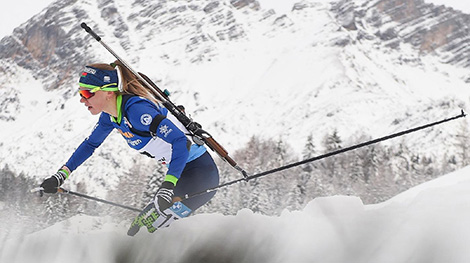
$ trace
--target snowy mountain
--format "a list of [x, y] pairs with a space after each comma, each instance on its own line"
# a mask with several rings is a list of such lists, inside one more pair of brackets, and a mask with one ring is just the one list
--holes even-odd
[[[0, 121], [2, 128], [0, 162], [14, 171], [41, 178], [56, 170], [88, 134], [97, 119], [84, 110], [75, 91], [78, 73], [83, 65], [96, 62], [110, 62], [115, 59], [102, 47], [80, 28], [80, 22], [86, 22], [122, 57], [140, 71], [146, 73], [161, 87], [171, 91], [173, 101], [184, 105], [195, 119], [231, 152], [245, 145], [253, 135], [285, 140], [299, 154], [309, 135], [313, 135], [316, 146], [321, 149], [321, 139], [336, 129], [342, 138], [378, 137], [419, 125], [457, 115], [468, 106], [470, 96], [468, 66], [468, 15], [445, 7], [426, 4], [421, 0], [393, 1], [362, 0], [331, 2], [302, 1], [294, 5], [291, 12], [286, 15], [278, 15], [272, 10], [266, 10], [254, 0], [133, 1], [111, 0], [59, 0], [16, 29], [13, 34], [0, 40]], [[128, 149], [117, 134], [113, 134], [89, 161], [77, 170], [69, 183], [72, 187], [86, 180], [89, 192], [104, 197], [106, 189], [116, 187], [119, 175], [129, 170], [141, 157]], [[437, 127], [403, 138], [414, 151], [439, 157], [455, 154], [458, 133], [465, 120]]]
[[[2, 174], [0, 186], [10, 191], [0, 192], [0, 221], [9, 228], [0, 228], [0, 262], [51, 262], [67, 260], [81, 262], [206, 262], [312, 262], [466, 262], [470, 260], [468, 252], [468, 167], [403, 193], [383, 203], [366, 206], [359, 197], [333, 196], [312, 198], [302, 210], [285, 210], [278, 216], [266, 216], [244, 208], [234, 215], [217, 208], [220, 214], [202, 213], [180, 221], [153, 235], [142, 233], [132, 239], [125, 236], [131, 215], [119, 217], [94, 203], [63, 202], [67, 197], [60, 195], [50, 196], [53, 217], [44, 219], [47, 211], [38, 205], [46, 202], [26, 193], [33, 184], [23, 185], [14, 180], [19, 172], [38, 180], [55, 171], [89, 133], [97, 120], [83, 108], [76, 93], [78, 73], [87, 63], [110, 62], [115, 59], [79, 27], [85, 21], [124, 59], [149, 76], [161, 87], [170, 90], [172, 101], [185, 105], [188, 112], [230, 152], [244, 147], [253, 135], [286, 142], [299, 156], [310, 134], [317, 152], [323, 152], [322, 139], [336, 130], [346, 146], [368, 137], [375, 138], [420, 125], [458, 115], [469, 104], [468, 15], [446, 7], [427, 4], [420, 0], [298, 1], [289, 13], [280, 15], [252, 0], [195, 0], [189, 1], [59, 0], [0, 41], [0, 123], [2, 130], [0, 141], [0, 168], [14, 173]], [[146, 159], [127, 148], [118, 134], [114, 133], [67, 182], [67, 188], [131, 205], [130, 194], [117, 187], [125, 179], [137, 181], [139, 175], [152, 174], [154, 160]], [[374, 186], [376, 182], [403, 187], [408, 179], [396, 180], [401, 176], [426, 178], [421, 174], [413, 174], [409, 158], [399, 162], [390, 157], [385, 175], [379, 169], [367, 184], [360, 180], [353, 184], [340, 174], [331, 176], [331, 183], [317, 181], [318, 174], [297, 173], [295, 177], [270, 177], [261, 182], [250, 182], [219, 192], [210, 206], [227, 205], [227, 200], [250, 202], [248, 195], [255, 195], [260, 203], [274, 203], [274, 196], [283, 198], [291, 189], [283, 183], [300, 184], [312, 196], [343, 184], [350, 194], [357, 186], [373, 195], [384, 190]], [[468, 132], [468, 120], [459, 120], [386, 142], [407, 145], [413, 155], [426, 157], [438, 166], [441, 159], [462, 166], [465, 160], [459, 153], [467, 145], [459, 145]], [[5, 195], [16, 189], [19, 197], [12, 206]], [[56, 224], [39, 232], [29, 233], [51, 222]], [[404, 174], [394, 174], [396, 167], [408, 169]], [[356, 173], [347, 164], [341, 163], [350, 174]], [[120, 199], [106, 195], [113, 189]], [[242, 202], [232, 208], [252, 206]]]
[[149, 234], [143, 229], [133, 238], [126, 236], [128, 222], [115, 223], [108, 217], [77, 216], [35, 233], [23, 236], [13, 235], [1, 237], [0, 256], [1, 262], [72, 262], [207, 262], [355, 262], [359, 263], [412, 262], [468, 262], [470, 258], [468, 247], [470, 239], [470, 213], [468, 207], [470, 200], [470, 166], [409, 190], [383, 203], [365, 206], [358, 197], [337, 196], [318, 198], [312, 201], [301, 211], [285, 211], [279, 216], [265, 216], [245, 209], [232, 216], [224, 216], [220, 214], [202, 214], [183, 219], [153, 234]]

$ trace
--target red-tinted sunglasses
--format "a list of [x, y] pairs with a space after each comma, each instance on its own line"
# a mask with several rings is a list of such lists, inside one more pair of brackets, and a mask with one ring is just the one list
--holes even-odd
[[85, 89], [79, 89], [79, 93], [82, 98], [89, 99], [95, 95], [95, 93], [90, 91], [91, 90]]

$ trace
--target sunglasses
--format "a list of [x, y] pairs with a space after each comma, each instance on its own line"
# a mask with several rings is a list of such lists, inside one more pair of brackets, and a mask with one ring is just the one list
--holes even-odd
[[89, 99], [95, 95], [95, 93], [90, 90], [86, 89], [79, 89], [79, 93], [82, 98]]

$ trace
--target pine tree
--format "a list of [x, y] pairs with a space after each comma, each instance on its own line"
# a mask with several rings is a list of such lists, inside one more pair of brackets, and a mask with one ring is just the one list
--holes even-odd
[[58, 202], [57, 201], [57, 197], [56, 195], [52, 196], [52, 195], [47, 198], [45, 209], [45, 216], [47, 219], [47, 223], [50, 225], [55, 224], [53, 223], [59, 222], [61, 218], [60, 217], [58, 212], [57, 211]]
[[[134, 157], [134, 165], [127, 171], [123, 171], [118, 184], [116, 188], [108, 192], [107, 199], [133, 207], [140, 209], [144, 207], [149, 202], [144, 202], [144, 198], [143, 195], [147, 188], [147, 184], [149, 179], [149, 175], [151, 175], [158, 164], [156, 160], [151, 158], [144, 158], [141, 156]], [[117, 218], [127, 219], [135, 216], [135, 212], [122, 209], [117, 209], [111, 206], [108, 206], [108, 213]]]
[[[307, 137], [307, 141], [303, 149], [302, 153], [302, 157], [305, 161], [305, 159], [309, 159], [314, 157], [316, 153], [316, 148], [313, 139], [313, 135], [311, 134]], [[313, 168], [317, 168], [316, 167], [315, 163], [308, 163], [303, 166], [303, 170], [307, 172], [309, 172], [313, 170]]]
[[157, 164], [155, 170], [151, 173], [147, 175], [147, 178], [145, 186], [144, 184], [145, 190], [143, 191], [141, 203], [143, 205], [149, 204], [148, 203], [153, 200], [157, 191], [164, 179], [167, 169], [163, 164]]
[[325, 146], [326, 152], [331, 152], [342, 148], [342, 141], [338, 133], [337, 129], [333, 129], [335, 130], [331, 133], [333, 134], [327, 135], [324, 139], [323, 144], [324, 148]]
[[[341, 139], [338, 134], [337, 130], [335, 129], [332, 134], [326, 134], [322, 141], [322, 143], [326, 153], [332, 152], [341, 149], [342, 140]], [[325, 159], [322, 163], [322, 167], [324, 170], [326, 175], [327, 175], [333, 180], [331, 183], [335, 183], [333, 181], [336, 181], [336, 176], [338, 175], [339, 171], [339, 163], [336, 161], [339, 160], [338, 156], [332, 156], [332, 157]]]
[[[315, 197], [316, 193], [315, 195], [317, 185], [315, 182], [318, 178], [314, 176], [314, 172], [317, 168], [315, 163], [310, 162], [297, 169], [298, 173], [295, 184], [292, 190], [292, 200], [289, 205], [289, 209], [298, 209], [302, 207], [306, 202]], [[307, 141], [302, 152], [302, 159], [304, 160], [309, 159], [315, 156], [316, 150], [315, 145], [313, 141], [313, 135], [311, 134], [307, 137]]]

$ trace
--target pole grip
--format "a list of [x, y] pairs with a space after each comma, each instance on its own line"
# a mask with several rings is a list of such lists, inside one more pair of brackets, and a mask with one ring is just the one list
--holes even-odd
[[87, 25], [87, 24], [83, 22], [82, 24], [81, 22], [81, 27], [94, 38], [99, 42], [101, 41], [101, 37], [100, 37], [88, 26]]
[[40, 187], [36, 187], [38, 188], [31, 189], [30, 192], [33, 193], [37, 192], [44, 191], [44, 188]]

